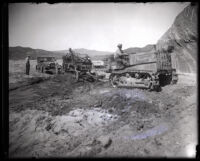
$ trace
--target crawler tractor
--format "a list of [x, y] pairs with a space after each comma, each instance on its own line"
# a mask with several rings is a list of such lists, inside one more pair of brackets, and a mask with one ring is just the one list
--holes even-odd
[[176, 70], [172, 68], [171, 59], [171, 47], [166, 50], [159, 51], [153, 50], [150, 52], [135, 53], [129, 54], [122, 54], [120, 58], [124, 62], [124, 67], [120, 69], [116, 69], [112, 70], [110, 77], [110, 82], [113, 87], [130, 87], [147, 88], [145, 89], [160, 91], [161, 87], [167, 84], [175, 84], [178, 80], [177, 73], [176, 75]]
[[73, 73], [74, 77], [76, 82], [81, 80], [94, 81], [97, 79], [94, 73], [91, 72], [92, 66], [92, 62], [89, 57], [89, 56], [77, 53], [74, 53], [70, 52], [72, 53], [67, 53], [67, 55], [62, 57], [63, 61], [63, 65], [62, 63], [63, 71], [65, 72], [69, 72]]

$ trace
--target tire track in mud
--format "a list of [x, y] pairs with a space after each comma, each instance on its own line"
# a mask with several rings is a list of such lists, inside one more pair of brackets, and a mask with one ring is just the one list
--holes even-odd
[[16, 110], [19, 111], [27, 109], [37, 109], [39, 103], [41, 103], [45, 104], [46, 101], [48, 101], [48, 98], [52, 98], [56, 96], [62, 97], [60, 96], [66, 97], [71, 94], [73, 86], [72, 88], [69, 83], [70, 77], [64, 76], [60, 76], [45, 80], [47, 81], [42, 81], [35, 84], [24, 86], [23, 85], [17, 89], [9, 92], [9, 105], [10, 109]]
[[9, 83], [9, 91], [12, 91], [17, 89], [20, 88], [24, 87], [29, 86], [40, 83], [44, 81], [48, 80], [52, 77], [32, 77], [30, 78], [26, 78], [28, 79], [15, 83]]
[[[9, 108], [16, 111], [20, 112], [21, 110], [30, 109], [46, 110], [54, 115], [63, 114], [70, 111], [69, 106], [77, 106], [75, 105], [79, 103], [72, 100], [79, 95], [83, 95], [83, 93], [90, 91], [91, 88], [95, 88], [93, 84], [88, 82], [81, 82], [75, 83], [71, 75], [69, 74], [65, 74], [67, 75], [57, 75], [57, 76], [45, 81], [38, 83], [30, 85], [24, 86], [23, 85], [15, 90], [11, 90], [9, 93]], [[104, 83], [98, 82], [95, 83], [95, 85], [100, 86]], [[80, 102], [81, 104], [85, 103], [87, 107], [87, 103], [83, 102], [88, 100], [86, 99]], [[76, 93], [72, 92], [74, 91], [78, 91]]]

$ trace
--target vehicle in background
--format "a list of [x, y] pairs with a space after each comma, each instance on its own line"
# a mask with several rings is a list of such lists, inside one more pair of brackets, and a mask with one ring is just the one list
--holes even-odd
[[52, 74], [56, 74], [61, 73], [61, 65], [57, 64], [59, 63], [57, 62], [55, 57], [37, 57], [37, 62], [36, 69], [38, 72]]
[[62, 57], [63, 61], [62, 68], [64, 72], [69, 72], [73, 73], [75, 80], [78, 81], [82, 80], [95, 81], [96, 77], [95, 78], [96, 74], [91, 72], [92, 68], [92, 62], [89, 56], [87, 55], [76, 53], [69, 52], [64, 56]]
[[92, 60], [93, 65], [92, 68], [92, 72], [95, 72], [97, 76], [101, 79], [107, 78], [107, 73], [106, 72], [107, 68], [105, 62], [102, 60]]

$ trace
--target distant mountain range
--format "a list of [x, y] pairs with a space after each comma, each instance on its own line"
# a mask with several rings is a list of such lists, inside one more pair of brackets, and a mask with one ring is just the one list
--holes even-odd
[[[9, 59], [12, 60], [16, 60], [25, 59], [28, 55], [32, 58], [30, 59], [35, 59], [40, 56], [50, 56], [58, 58], [56, 59], [60, 59], [69, 51], [67, 50], [53, 51], [49, 51], [40, 49], [34, 49], [29, 47], [25, 47], [17, 46], [15, 47], [9, 47]], [[81, 48], [79, 49], [72, 49], [76, 52], [82, 54], [86, 54], [92, 58], [90, 59], [97, 60], [102, 60], [107, 58], [115, 52], [100, 51], [84, 49], [85, 48]], [[152, 51], [150, 50], [154, 49], [154, 45], [147, 45], [147, 46], [140, 48], [139, 47], [129, 48], [128, 48], [123, 51], [129, 54], [134, 53]]]
[[[40, 56], [50, 56], [54, 57], [58, 59], [61, 59], [68, 51], [69, 50], [52, 51], [48, 51], [40, 49], [34, 49], [27, 47], [15, 46], [17, 47], [9, 47], [9, 59], [12, 60], [16, 60], [25, 59], [28, 55], [32, 58], [30, 59], [35, 59]], [[101, 60], [108, 57], [110, 55], [114, 53], [103, 51], [90, 50], [81, 48], [82, 49], [76, 49], [72, 50], [74, 51], [81, 54], [86, 54], [92, 58], [90, 59], [95, 59], [93, 60], [99, 59]]]
[[39, 56], [53, 56], [55, 55], [54, 52], [44, 50], [40, 49], [33, 49], [28, 47], [24, 47], [18, 46], [16, 47], [9, 47], [9, 59], [14, 60], [16, 60], [25, 59], [28, 55], [32, 58], [30, 59], [35, 59]]

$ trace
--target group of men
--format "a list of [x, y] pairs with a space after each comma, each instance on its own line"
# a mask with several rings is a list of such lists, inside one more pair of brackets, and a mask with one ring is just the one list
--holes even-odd
[[[124, 53], [124, 51], [122, 49], [122, 44], [118, 44], [117, 46], [118, 48], [114, 55], [114, 58], [117, 64], [117, 68], [123, 68], [125, 64], [121, 58], [121, 57]], [[25, 59], [26, 65], [26, 75], [29, 75], [30, 71], [30, 56], [27, 56], [26, 61]], [[72, 57], [76, 56], [74, 54], [74, 53], [71, 48], [69, 48], [69, 52]]]

